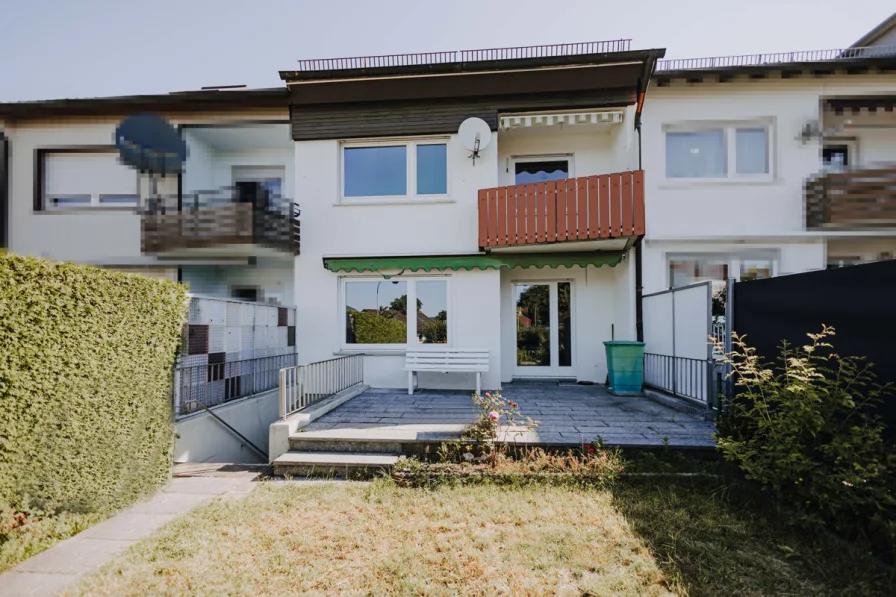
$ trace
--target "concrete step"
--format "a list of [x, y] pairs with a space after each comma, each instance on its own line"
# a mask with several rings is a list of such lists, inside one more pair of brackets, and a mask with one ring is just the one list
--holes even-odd
[[367, 454], [365, 453], [382, 454], [399, 454], [403, 451], [401, 442], [391, 438], [314, 437], [299, 433], [290, 436], [289, 441], [290, 451], [301, 452]]
[[290, 451], [277, 458], [273, 463], [274, 473], [281, 476], [301, 476], [352, 477], [357, 475], [373, 473], [379, 471], [389, 472], [399, 458], [399, 453], [366, 453]]

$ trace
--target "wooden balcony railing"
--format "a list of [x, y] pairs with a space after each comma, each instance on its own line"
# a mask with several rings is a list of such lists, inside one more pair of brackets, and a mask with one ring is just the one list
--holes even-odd
[[479, 190], [479, 247], [510, 246], [639, 236], [645, 234], [644, 177], [643, 170], [575, 178], [563, 180], [485, 189]]
[[828, 172], [809, 179], [805, 185], [806, 229], [848, 227], [889, 227], [896, 226], [896, 165], [882, 168], [853, 169], [835, 172]]
[[263, 195], [248, 198], [234, 188], [179, 196], [167, 196], [150, 199], [146, 208], [141, 215], [142, 251], [147, 254], [161, 254], [192, 249], [204, 249], [237, 245], [256, 245], [295, 255], [299, 254], [300, 242], [299, 209], [291, 200]]

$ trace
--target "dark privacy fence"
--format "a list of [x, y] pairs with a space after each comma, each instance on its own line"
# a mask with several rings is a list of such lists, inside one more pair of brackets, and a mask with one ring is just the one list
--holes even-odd
[[[892, 260], [840, 268], [737, 283], [734, 290], [734, 331], [747, 337], [746, 342], [757, 349], [758, 353], [769, 360], [774, 358], [782, 341], [786, 339], [792, 344], [805, 345], [807, 333], [820, 331], [822, 324], [833, 326], [837, 332], [832, 341], [836, 352], [843, 356], [864, 356], [872, 363], [879, 382], [896, 382], [896, 260]], [[887, 422], [890, 439], [896, 438], [896, 394], [881, 407], [881, 413]]]

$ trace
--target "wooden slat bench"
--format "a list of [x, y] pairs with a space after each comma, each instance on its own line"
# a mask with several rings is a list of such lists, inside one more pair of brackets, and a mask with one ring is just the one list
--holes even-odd
[[408, 372], [408, 393], [413, 394], [415, 386], [415, 376], [417, 372], [469, 372], [476, 373], [476, 392], [481, 394], [481, 373], [489, 371], [489, 351], [476, 349], [443, 349], [407, 351], [405, 368]]

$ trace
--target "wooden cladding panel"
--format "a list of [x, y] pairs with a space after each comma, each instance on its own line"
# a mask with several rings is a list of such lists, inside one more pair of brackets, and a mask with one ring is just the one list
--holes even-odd
[[479, 239], [481, 247], [525, 245], [604, 238], [614, 238], [643, 235], [645, 230], [644, 188], [643, 171], [635, 171], [481, 190], [479, 194]]
[[[626, 106], [636, 102], [635, 94], [622, 90], [594, 90], [564, 93], [541, 93], [475, 98], [462, 98], [450, 100], [395, 101], [383, 102], [333, 103], [304, 106], [291, 106], [290, 113], [292, 138], [296, 141], [432, 134], [455, 134], [461, 122], [470, 116], [484, 119], [494, 131], [498, 129], [498, 114], [503, 111], [544, 110]], [[303, 85], [294, 86], [293, 94], [301, 94]]]
[[829, 173], [810, 179], [805, 186], [806, 210], [806, 228], [892, 227], [896, 225], [896, 168], [885, 168], [860, 169]]
[[299, 220], [279, 213], [254, 210], [251, 204], [243, 202], [192, 211], [160, 213], [146, 213], [141, 216], [141, 244], [143, 253], [156, 254], [174, 250], [208, 248], [227, 245], [256, 244], [296, 254], [299, 249]]

